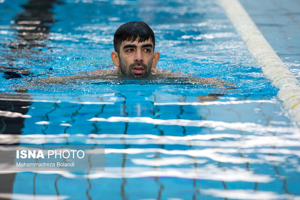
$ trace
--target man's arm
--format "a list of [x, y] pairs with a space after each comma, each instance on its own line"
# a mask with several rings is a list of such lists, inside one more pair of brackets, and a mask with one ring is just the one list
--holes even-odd
[[116, 69], [113, 69], [101, 70], [98, 69], [90, 72], [79, 72], [78, 75], [68, 76], [64, 76], [52, 77], [36, 79], [33, 80], [34, 82], [42, 84], [45, 83], [57, 83], [65, 81], [81, 79], [92, 79], [101, 77], [105, 77], [111, 75], [117, 75], [117, 73]]
[[238, 86], [230, 82], [225, 82], [218, 80], [220, 79], [214, 78], [206, 78], [194, 77], [190, 77], [190, 82], [194, 84], [203, 84], [216, 86], [220, 87], [225, 86], [229, 86], [235, 88]]
[[158, 68], [155, 68], [150, 71], [154, 74], [160, 75], [164, 77], [175, 78], [183, 78], [188, 82], [194, 84], [212, 85], [217, 86], [230, 86], [235, 88], [238, 86], [230, 82], [223, 82], [216, 78], [205, 78], [189, 76], [192, 74], [183, 74], [179, 72], [172, 72], [169, 70], [162, 70]]
[[[106, 77], [112, 75], [117, 75], [118, 73], [117, 68], [112, 68], [114, 69], [99, 70], [99, 69], [89, 72], [79, 72], [79, 75], [67, 76], [52, 77], [36, 79], [32, 80], [37, 83], [35, 84], [52, 83], [57, 83], [65, 81], [83, 79], [93, 79], [101, 77]], [[186, 75], [179, 72], [172, 72], [169, 70], [164, 70], [157, 68], [153, 68], [151, 71], [152, 74], [162, 76], [160, 77], [173, 78], [184, 78], [190, 83], [195, 84], [199, 84], [219, 86], [230, 86], [236, 88], [234, 87], [238, 87], [232, 83], [228, 82], [223, 82], [219, 80], [216, 78], [206, 78], [194, 77], [186, 76]]]

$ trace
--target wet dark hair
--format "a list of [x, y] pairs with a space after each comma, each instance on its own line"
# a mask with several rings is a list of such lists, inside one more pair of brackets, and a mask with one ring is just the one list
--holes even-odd
[[120, 51], [120, 47], [122, 42], [127, 40], [132, 42], [139, 38], [139, 41], [137, 42], [143, 42], [149, 39], [150, 38], [153, 43], [153, 50], [155, 46], [155, 38], [153, 30], [144, 22], [140, 21], [131, 21], [133, 22], [129, 22], [122, 25], [118, 28], [114, 35], [114, 48], [117, 53], [121, 52]]

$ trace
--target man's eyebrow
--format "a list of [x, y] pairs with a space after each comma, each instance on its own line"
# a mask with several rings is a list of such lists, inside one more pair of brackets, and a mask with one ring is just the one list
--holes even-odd
[[146, 44], [141, 46], [144, 47], [142, 48], [149, 47], [153, 48], [153, 45], [151, 44]]
[[[123, 49], [130, 48], [137, 48], [137, 46], [132, 44], [128, 44], [124, 46]], [[141, 46], [143, 47], [141, 48], [149, 47], [153, 48], [153, 45], [151, 44], [145, 44]]]
[[128, 44], [124, 46], [123, 49], [130, 48], [136, 48], [136, 45]]

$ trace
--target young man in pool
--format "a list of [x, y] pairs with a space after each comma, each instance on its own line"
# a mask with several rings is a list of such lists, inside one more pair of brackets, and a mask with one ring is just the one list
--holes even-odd
[[159, 52], [155, 52], [155, 38], [153, 30], [145, 23], [141, 21], [133, 21], [121, 25], [114, 34], [114, 47], [115, 51], [111, 53], [111, 58], [115, 67], [105, 70], [98, 69], [90, 72], [82, 72], [78, 75], [74, 76], [60, 77], [50, 77], [46, 79], [37, 79], [42, 83], [54, 83], [68, 80], [105, 77], [114, 76], [118, 75], [120, 79], [126, 77], [139, 79], [148, 77], [151, 73], [156, 75], [154, 77], [162, 77], [179, 78], [183, 77], [187, 78], [188, 82], [191, 82], [195, 84], [211, 84], [217, 86], [225, 85], [236, 86], [231, 83], [222, 82], [215, 78], [186, 77], [179, 72], [176, 73], [159, 69], [156, 66], [160, 56]]
[[[90, 72], [84, 72], [77, 76], [59, 77], [52, 77], [45, 79], [40, 79], [41, 82], [46, 82], [51, 83], [69, 80], [85, 78], [93, 78], [104, 77], [110, 75], [118, 75], [121, 77], [140, 78], [144, 78], [148, 76], [152, 73], [163, 74], [171, 76], [170, 72], [159, 70], [156, 66], [160, 56], [159, 52], [154, 52], [155, 44], [155, 38], [153, 30], [145, 23], [141, 21], [134, 21], [123, 24], [117, 30], [114, 35], [114, 47], [115, 51], [111, 53], [111, 58], [114, 64], [117, 68], [113, 67], [107, 70], [102, 70], [98, 69]], [[177, 75], [178, 77], [178, 73], [174, 73], [173, 77]]]
[[145, 23], [140, 21], [132, 21], [134, 22], [129, 22], [122, 25], [118, 28], [114, 35], [114, 47], [115, 51], [111, 53], [111, 58], [113, 62], [114, 66], [109, 69], [105, 70], [97, 69], [93, 71], [89, 72], [80, 72], [79, 75], [74, 76], [60, 77], [49, 77], [45, 79], [37, 79], [42, 83], [54, 83], [69, 80], [88, 78], [92, 78], [105, 77], [112, 75], [119, 75], [121, 79], [121, 77], [139, 78], [144, 78], [148, 76], [152, 73], [163, 73], [163, 71], [156, 68], [156, 65], [159, 59], [160, 55], [158, 52], [154, 52], [155, 44], [155, 38], [153, 30]]

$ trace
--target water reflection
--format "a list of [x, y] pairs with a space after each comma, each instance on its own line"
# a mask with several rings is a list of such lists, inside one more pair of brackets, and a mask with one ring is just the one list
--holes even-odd
[[[16, 37], [17, 35], [16, 41], [12, 42], [5, 43], [11, 50], [11, 53], [9, 53], [4, 54], [7, 60], [8, 66], [0, 66], [0, 72], [4, 73], [4, 78], [7, 79], [16, 78], [20, 78], [23, 76], [27, 76], [31, 74], [30, 69], [26, 69], [22, 67], [14, 66], [14, 62], [19, 59], [26, 58], [27, 62], [30, 62], [30, 58], [35, 54], [42, 50], [42, 48], [47, 48], [46, 44], [43, 43], [43, 41], [47, 40], [52, 24], [56, 21], [54, 18], [54, 14], [51, 10], [53, 9], [54, 4], [61, 4], [61, 1], [57, 0], [49, 0], [45, 1], [33, 0], [29, 0], [27, 4], [21, 5], [24, 11], [17, 15], [13, 21], [15, 23], [9, 27], [13, 30], [17, 30]], [[16, 52], [17, 50], [17, 55], [11, 54]], [[25, 49], [25, 52], [21, 51]]]
[[[29, 108], [31, 104], [31, 99], [30, 95], [26, 94], [20, 95], [5, 95], [1, 94], [0, 97], [0, 148], [5, 148], [6, 145], [16, 145], [20, 144], [21, 134], [24, 127], [24, 120], [31, 116], [27, 115]], [[13, 193], [13, 186], [15, 178], [16, 173], [11, 172], [11, 173], [0, 173], [0, 193]], [[9, 159], [14, 159], [13, 157]]]
[[[30, 69], [26, 69], [22, 67], [17, 67], [12, 63], [20, 58], [32, 58], [31, 54], [35, 52], [34, 48], [40, 47], [44, 48], [47, 46], [42, 42], [48, 39], [48, 35], [50, 31], [51, 26], [55, 21], [51, 9], [53, 9], [53, 5], [61, 2], [57, 0], [47, 0], [43, 1], [37, 0], [29, 0], [27, 4], [21, 6], [25, 9], [14, 19], [14, 23], [11, 27], [11, 29], [19, 31], [16, 34], [18, 37], [16, 42], [5, 43], [11, 49], [11, 53], [5, 53], [3, 56], [7, 59], [8, 66], [0, 66], [0, 72], [3, 72], [4, 79], [19, 78], [23, 76], [27, 76], [31, 74]], [[25, 118], [30, 117], [27, 114], [31, 105], [31, 96], [25, 93], [27, 91], [18, 91], [26, 94], [22, 95], [0, 95], [0, 131], [1, 137], [4, 136], [0, 141], [1, 145], [11, 144], [18, 145], [20, 142], [20, 137], [15, 137], [21, 134], [24, 127], [24, 122]], [[16, 174], [14, 173], [0, 173], [0, 193], [13, 194], [13, 186]], [[24, 49], [29, 50], [29, 54], [20, 51]], [[11, 55], [16, 51], [20, 52], [16, 55]], [[9, 138], [14, 138], [11, 140], [7, 140], [6, 133]]]
[[27, 4], [21, 6], [25, 10], [17, 16], [14, 20], [14, 25], [11, 26], [11, 29], [19, 31], [15, 34], [19, 37], [19, 41], [14, 43], [8, 44], [9, 48], [21, 50], [25, 48], [31, 49], [37, 47], [47, 47], [42, 41], [47, 40], [50, 29], [52, 25], [56, 20], [54, 18], [54, 14], [51, 10], [53, 9], [54, 4], [61, 4], [61, 1], [57, 0], [48, 0], [44, 1], [38, 0], [29, 0]]

